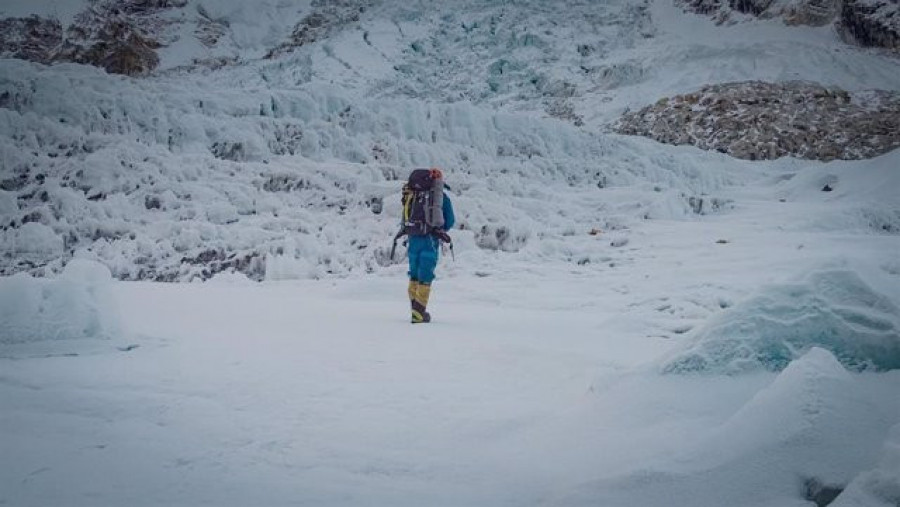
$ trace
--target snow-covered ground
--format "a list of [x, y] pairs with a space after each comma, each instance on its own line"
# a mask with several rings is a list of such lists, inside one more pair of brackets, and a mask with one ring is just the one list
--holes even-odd
[[[5, 271], [28, 271], [0, 278], [0, 506], [401, 505], [810, 506], [820, 487], [847, 488], [831, 506], [896, 507], [900, 498], [900, 150], [866, 161], [823, 163], [785, 159], [759, 163], [605, 133], [598, 128], [623, 110], [718, 81], [806, 79], [851, 90], [900, 90], [900, 63], [877, 52], [845, 47], [829, 29], [788, 28], [772, 20], [722, 28], [663, 2], [572, 3], [571, 9], [551, 9], [543, 2], [471, 1], [464, 4], [378, 2], [367, 6], [356, 23], [272, 61], [258, 58], [289, 35], [299, 13], [322, 2], [204, 2], [203, 16], [219, 23], [224, 38], [215, 48], [197, 47], [186, 24], [180, 38], [161, 50], [162, 69], [151, 78], [131, 79], [69, 64], [48, 67], [12, 60], [0, 60], [0, 253]], [[444, 167], [462, 229], [454, 231], [455, 257], [443, 256], [430, 307], [434, 323], [410, 326], [404, 260], [386, 258], [397, 224], [399, 183], [410, 167]], [[64, 22], [75, 15], [53, 3], [15, 1], [0, 8], [6, 14], [56, 13]], [[196, 57], [238, 56], [241, 63], [217, 70], [185, 68]], [[563, 113], [567, 103], [586, 123], [579, 129]], [[123, 279], [193, 281], [169, 285]], [[172, 17], [200, 10], [190, 1]]]
[[[431, 306], [436, 322], [418, 327], [409, 325], [403, 266], [394, 266], [375, 275], [315, 281], [251, 282], [240, 276], [220, 276], [202, 285], [114, 282], [92, 261], [74, 261], [59, 279], [32, 279], [25, 274], [0, 280], [0, 301], [14, 312], [3, 317], [28, 331], [41, 321], [43, 340], [6, 325], [2, 345], [0, 441], [4, 450], [0, 500], [9, 505], [601, 505], [802, 506], [808, 481], [849, 489], [845, 505], [892, 506], [900, 496], [896, 432], [900, 430], [900, 267], [897, 237], [852, 225], [862, 203], [885, 200], [898, 183], [895, 156], [871, 162], [831, 164], [721, 194], [734, 205], [728, 212], [695, 220], [652, 220], [626, 236], [588, 235], [596, 257], [584, 263], [511, 262], [502, 252], [488, 258], [463, 253], [442, 263]], [[822, 193], [819, 180], [827, 173], [835, 191]]]
[[[33, 279], [23, 274], [0, 280], [3, 321], [0, 434], [3, 451], [0, 497], [7, 505], [292, 505], [403, 504], [490, 505], [669, 505], [674, 497], [692, 505], [800, 505], [805, 479], [852, 486], [865, 505], [893, 505], [897, 497], [896, 425], [900, 421], [899, 372], [856, 371], [862, 364], [897, 368], [900, 288], [897, 236], [884, 232], [896, 179], [896, 154], [874, 162], [818, 165], [718, 193], [726, 209], [688, 220], [661, 219], [592, 236], [577, 228], [567, 241], [547, 242], [542, 248], [576, 255], [569, 261], [460, 247], [456, 261], [444, 258], [431, 307], [437, 322], [416, 328], [407, 323], [403, 265], [389, 266], [375, 275], [323, 280], [256, 283], [223, 274], [204, 284], [168, 285], [112, 281], [97, 264], [72, 263], [59, 278]], [[624, 206], [633, 191], [625, 187], [603, 193]], [[809, 350], [814, 343], [832, 351]]]

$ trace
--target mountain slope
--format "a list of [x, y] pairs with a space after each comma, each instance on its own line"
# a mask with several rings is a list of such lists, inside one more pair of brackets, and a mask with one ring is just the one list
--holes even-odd
[[[659, 147], [645, 141], [604, 134], [605, 125], [627, 109], [706, 84], [745, 79], [805, 79], [855, 92], [872, 89], [900, 90], [900, 63], [876, 52], [848, 47], [829, 29], [793, 28], [771, 20], [722, 27], [661, 0], [652, 3], [614, 2], [601, 4], [577, 2], [552, 10], [545, 2], [470, 1], [461, 4], [374, 2], [261, 3], [251, 8], [241, 2], [91, 3], [87, 12], [60, 16], [60, 30], [85, 32], [78, 22], [125, 4], [118, 12], [139, 33], [159, 40], [158, 67], [145, 78], [124, 78], [83, 66], [0, 60], [0, 224], [3, 236], [2, 273], [53, 274], [76, 254], [97, 257], [122, 279], [189, 280], [235, 270], [255, 278], [373, 272], [393, 263], [386, 255], [394, 228], [399, 180], [411, 166], [444, 166], [461, 209], [459, 246], [490, 255], [494, 250], [551, 260], [591, 257], [577, 243], [589, 230], [626, 231], [651, 218], [692, 218], [726, 186], [744, 184], [786, 167], [736, 163], [727, 157]], [[19, 17], [32, 12], [50, 16], [49, 6], [10, 4]], [[549, 197], [565, 189], [568, 197], [560, 202]]]

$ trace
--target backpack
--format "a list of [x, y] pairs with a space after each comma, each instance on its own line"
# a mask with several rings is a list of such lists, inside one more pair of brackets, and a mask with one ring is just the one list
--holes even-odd
[[436, 231], [440, 231], [444, 224], [443, 207], [443, 194], [444, 184], [442, 174], [439, 169], [434, 168], [430, 169], [417, 169], [413, 170], [403, 188], [402, 196], [403, 212], [401, 233], [413, 236], [421, 236], [428, 235]]

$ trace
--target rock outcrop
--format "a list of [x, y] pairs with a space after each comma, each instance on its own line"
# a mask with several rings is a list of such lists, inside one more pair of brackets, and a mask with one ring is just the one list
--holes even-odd
[[369, 2], [365, 0], [313, 0], [311, 6], [313, 10], [296, 24], [289, 40], [272, 49], [265, 58], [273, 58], [299, 47], [313, 43], [324, 38], [346, 26], [358, 22], [361, 14], [365, 11]]
[[105, 0], [92, 3], [88, 9], [77, 15], [72, 25], [64, 29], [57, 20], [36, 17], [0, 19], [0, 56], [19, 58], [46, 64], [57, 62], [72, 62], [92, 65], [103, 68], [111, 73], [130, 75], [144, 75], [154, 70], [160, 61], [155, 50], [162, 46], [161, 35], [167, 23], [155, 15], [169, 8], [184, 6], [187, 0]]
[[660, 142], [677, 145], [688, 144], [707, 150], [715, 150], [738, 158], [752, 160], [773, 159], [785, 156], [826, 161], [837, 159], [863, 159], [880, 155], [900, 146], [900, 93], [877, 91], [851, 93], [838, 89], [831, 89], [807, 82], [768, 83], [752, 81], [707, 86], [696, 92], [661, 100], [638, 111], [625, 114], [614, 126], [615, 131], [623, 134], [647, 136]]
[[712, 17], [719, 23], [728, 23], [735, 22], [746, 16], [765, 19], [782, 18], [787, 24], [798, 25], [824, 26], [832, 23], [845, 41], [867, 47], [879, 47], [900, 53], [900, 0], [676, 0], [685, 10]]
[[43, 63], [51, 63], [55, 50], [63, 43], [63, 30], [59, 21], [32, 16], [27, 18], [11, 18], [0, 20], [0, 55]]
[[839, 20], [835, 26], [844, 39], [864, 46], [881, 47], [900, 53], [900, 0], [848, 0], [843, 3]]

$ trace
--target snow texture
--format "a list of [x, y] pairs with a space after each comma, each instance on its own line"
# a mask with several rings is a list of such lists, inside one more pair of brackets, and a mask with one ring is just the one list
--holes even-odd
[[841, 495], [833, 505], [835, 507], [890, 507], [900, 504], [900, 424], [893, 426], [885, 443], [881, 460], [875, 468], [863, 472], [853, 479]]
[[[385, 256], [397, 222], [382, 218], [398, 216], [400, 183], [409, 167], [443, 166], [461, 206], [460, 228], [475, 236], [473, 244], [489, 250], [520, 251], [537, 240], [563, 239], [577, 222], [592, 227], [623, 226], [646, 217], [662, 218], [691, 216], [689, 199], [742, 177], [731, 171], [702, 171], [635, 141], [598, 136], [562, 123], [487, 111], [468, 104], [431, 104], [405, 99], [359, 102], [337, 90], [311, 86], [303, 91], [273, 90], [263, 95], [228, 92], [212, 94], [199, 83], [168, 82], [133, 82], [123, 88], [121, 79], [89, 68], [45, 68], [23, 62], [7, 61], [6, 109], [0, 109], [0, 156], [10, 171], [0, 185], [17, 195], [20, 210], [2, 218], [9, 236], [33, 221], [51, 229], [62, 241], [65, 254], [48, 247], [28, 258], [5, 252], [2, 270], [52, 274], [75, 252], [89, 250], [109, 266], [117, 279], [204, 280], [219, 272], [237, 270], [257, 280], [266, 277], [265, 260], [284, 255], [312, 262], [325, 274], [373, 271], [391, 263]], [[605, 209], [600, 187], [638, 184], [672, 190], [674, 200], [663, 208], [648, 209], [659, 193], [651, 190], [625, 210]], [[566, 200], [549, 199], [551, 189], [572, 193]], [[700, 163], [718, 167], [720, 158], [711, 157]]]
[[[812, 348], [749, 398], [742, 400], [740, 407], [693, 442], [689, 451], [676, 451], [672, 457], [653, 467], [612, 479], [586, 483], [554, 501], [553, 505], [665, 505], [673, 499], [686, 499], [696, 505], [808, 505], [799, 498], [806, 482], [843, 485], [866, 463], [873, 443], [852, 442], [845, 437], [849, 432], [884, 431], [883, 422], [873, 423], [878, 417], [866, 417], [865, 412], [872, 409], [865, 393], [867, 386], [843, 368], [829, 352], [819, 348]], [[740, 479], [759, 474], [786, 479], [752, 484]], [[890, 416], [892, 408], [881, 414]], [[720, 487], [728, 483], [727, 491]]]

